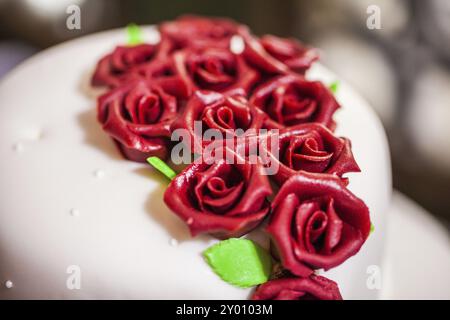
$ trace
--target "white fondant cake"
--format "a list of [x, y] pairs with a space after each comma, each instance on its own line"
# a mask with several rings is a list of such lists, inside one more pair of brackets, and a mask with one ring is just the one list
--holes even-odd
[[[0, 146], [2, 156], [0, 162], [0, 299], [24, 298], [101, 299], [113, 298], [154, 299], [247, 299], [252, 290], [236, 288], [222, 281], [208, 266], [201, 256], [202, 251], [218, 240], [205, 236], [191, 239], [187, 227], [163, 204], [163, 193], [168, 181], [148, 166], [124, 160], [109, 137], [97, 122], [94, 96], [88, 85], [90, 73], [97, 60], [116, 45], [125, 42], [125, 33], [121, 30], [100, 33], [62, 44], [38, 54], [21, 65], [4, 79], [0, 86]], [[369, 266], [381, 264], [386, 215], [391, 191], [390, 165], [386, 140], [381, 124], [367, 103], [343, 82], [336, 97], [343, 106], [336, 114], [337, 134], [351, 138], [355, 157], [363, 173], [350, 174], [350, 189], [368, 204], [375, 230], [358, 254], [342, 265], [325, 274], [338, 282], [344, 299], [376, 298], [379, 292], [365, 283], [373, 271]], [[338, 78], [319, 64], [308, 72], [308, 77], [330, 83]], [[249, 236], [267, 248], [268, 239], [255, 232]], [[157, 41], [158, 36], [149, 26], [147, 35]]]

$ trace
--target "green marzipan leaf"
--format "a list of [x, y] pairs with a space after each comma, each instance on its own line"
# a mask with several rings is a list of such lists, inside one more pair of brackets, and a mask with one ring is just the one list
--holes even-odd
[[272, 260], [270, 254], [257, 244], [250, 240], [246, 239], [240, 239], [232, 238], [220, 242], [208, 248], [203, 254], [207, 262], [217, 275], [230, 284], [245, 288], [255, 286], [268, 281], [272, 267]]
[[171, 180], [173, 180], [176, 176], [177, 175], [175, 171], [167, 165], [164, 161], [157, 157], [149, 157], [148, 159], [147, 157], [147, 162], [150, 164], [155, 168], [162, 173], [168, 178]]
[[131, 45], [136, 45], [142, 43], [143, 43], [142, 35], [141, 30], [137, 24], [132, 23], [128, 25], [127, 25], [126, 29], [127, 29], [128, 40], [128, 44]]
[[333, 81], [335, 82], [331, 83], [329, 87], [331, 91], [335, 94], [336, 94], [339, 88], [340, 83], [338, 82], [340, 81]]

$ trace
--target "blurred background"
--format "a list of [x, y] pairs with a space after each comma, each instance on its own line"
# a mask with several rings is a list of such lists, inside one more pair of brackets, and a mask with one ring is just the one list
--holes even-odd
[[[186, 13], [226, 16], [249, 25], [256, 34], [272, 33], [277, 35], [298, 37], [303, 41], [323, 49], [322, 62], [354, 86], [371, 104], [379, 115], [387, 131], [392, 155], [394, 187], [420, 204], [441, 221], [449, 231], [450, 211], [450, 0], [307, 0], [259, 1], [255, 0], [199, 1], [139, 0], [135, 1], [113, 0], [0, 0], [0, 78], [9, 70], [30, 55], [60, 42], [94, 32], [117, 27], [122, 27], [130, 22], [141, 24], [153, 24]], [[68, 30], [65, 25], [67, 16], [66, 9], [71, 3], [81, 7], [81, 30]], [[381, 29], [370, 30], [366, 24], [368, 16], [367, 9], [371, 4], [380, 7]]]

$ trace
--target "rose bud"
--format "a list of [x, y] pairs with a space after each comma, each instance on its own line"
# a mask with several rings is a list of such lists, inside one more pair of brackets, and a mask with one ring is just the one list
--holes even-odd
[[292, 75], [276, 77], [275, 79], [257, 88], [250, 99], [250, 104], [264, 111], [267, 115], [267, 119], [265, 125], [268, 129], [275, 128], [280, 129], [293, 126], [300, 124], [315, 122], [320, 123], [332, 130], [336, 129], [333, 119], [333, 114], [340, 106], [328, 88], [318, 81], [309, 81], [300, 76]]
[[[230, 149], [225, 148], [216, 150], [216, 154], [203, 157], [201, 161], [197, 161], [190, 165], [171, 182], [164, 195], [164, 203], [188, 225], [192, 236], [203, 233], [207, 233], [222, 239], [233, 237], [240, 237], [255, 228], [269, 212], [270, 204], [266, 198], [272, 194], [272, 191], [267, 176], [263, 175], [264, 167], [258, 162], [249, 162]], [[216, 156], [221, 153], [221, 157]]]
[[337, 284], [333, 281], [321, 276], [311, 275], [311, 276], [304, 278], [291, 277], [271, 280], [259, 286], [256, 290], [252, 297], [252, 300], [342, 300], [342, 298]]
[[314, 269], [329, 269], [339, 265], [358, 252], [370, 233], [370, 221], [369, 210], [363, 201], [355, 196], [347, 189], [341, 179], [333, 175], [300, 172], [285, 182], [273, 201], [271, 219], [266, 229], [270, 235], [277, 251], [283, 266], [296, 276], [306, 277], [313, 273]]
[[[332, 174], [342, 177], [343, 174], [350, 172], [361, 172], [352, 154], [350, 139], [337, 137], [328, 129], [322, 125], [317, 123], [311, 123], [280, 130], [279, 135], [273, 138], [279, 139], [274, 151], [268, 142], [270, 142], [270, 135], [261, 146], [263, 150], [260, 155], [265, 160], [264, 163], [273, 161], [278, 162], [278, 170], [273, 177], [276, 182], [281, 185], [292, 176], [301, 170], [307, 172]], [[343, 178], [345, 183], [347, 183], [347, 179]]]
[[98, 102], [98, 121], [103, 124], [103, 129], [114, 139], [124, 156], [131, 160], [143, 162], [148, 156], [156, 156], [163, 159], [167, 157], [169, 139], [171, 134], [170, 129], [170, 125], [177, 114], [177, 106], [175, 98], [165, 93], [160, 87], [143, 80], [136, 80], [129, 83], [122, 85], [99, 97]]

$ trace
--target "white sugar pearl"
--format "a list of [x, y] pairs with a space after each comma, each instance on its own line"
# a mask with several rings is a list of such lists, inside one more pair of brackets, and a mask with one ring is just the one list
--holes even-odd
[[24, 149], [24, 145], [20, 142], [16, 143], [13, 146], [13, 150], [17, 152], [22, 152]]
[[243, 52], [245, 48], [245, 44], [243, 38], [240, 36], [236, 35], [232, 37], [230, 41], [230, 50], [235, 54], [239, 54]]
[[74, 217], [78, 217], [80, 214], [79, 210], [75, 208], [72, 208], [70, 211], [70, 215]]
[[103, 170], [99, 169], [98, 169], [94, 171], [94, 176], [97, 178], [103, 178], [105, 176], [105, 172]]
[[170, 244], [170, 245], [174, 247], [178, 246], [178, 241], [176, 239], [172, 238], [172, 240], [171, 238], [169, 242]]
[[5, 287], [9, 289], [13, 287], [14, 285], [12, 281], [9, 280], [5, 282]]
[[29, 133], [29, 139], [35, 141], [41, 140], [43, 138], [44, 134], [42, 130], [38, 129], [35, 130]]

